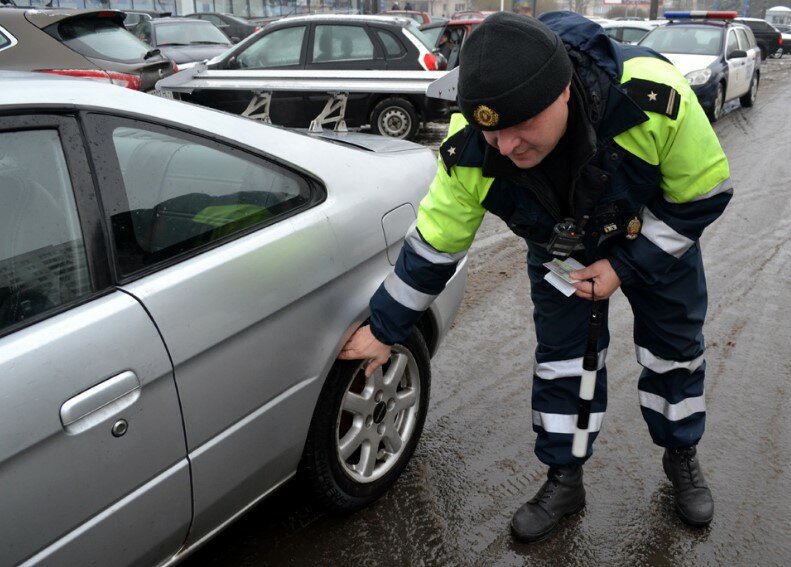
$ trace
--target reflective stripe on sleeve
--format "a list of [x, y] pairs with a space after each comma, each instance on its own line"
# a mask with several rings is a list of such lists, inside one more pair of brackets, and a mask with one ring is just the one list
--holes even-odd
[[434, 264], [451, 264], [459, 261], [467, 255], [467, 250], [460, 252], [451, 254], [438, 251], [426, 242], [417, 231], [416, 224], [414, 222], [406, 236], [406, 241], [419, 256]]
[[[733, 193], [733, 187], [730, 177], [721, 182], [709, 191], [687, 202], [692, 202], [704, 200], [719, 194], [722, 193]], [[667, 200], [667, 196], [665, 196], [665, 200], [669, 202], [675, 202], [668, 199]]]
[[[540, 412], [533, 410], [532, 414], [533, 424], [542, 428], [549, 433], [574, 434], [576, 430], [577, 418], [577, 414], [556, 414]], [[604, 416], [604, 412], [590, 413], [589, 423], [587, 431], [592, 432], [596, 432], [600, 431]]]
[[704, 362], [705, 356], [704, 353], [692, 360], [686, 361], [676, 361], [659, 358], [644, 347], [636, 346], [636, 357], [639, 364], [644, 367], [658, 374], [664, 374], [674, 370], [684, 369], [691, 373], [695, 372]]
[[[539, 363], [534, 361], [534, 375], [545, 380], [552, 380], [560, 378], [573, 377], [579, 377], [582, 373], [583, 356], [572, 359]], [[601, 370], [605, 364], [607, 348], [601, 350], [598, 354], [597, 370]]]
[[665, 252], [679, 259], [694, 243], [694, 241], [680, 234], [674, 230], [664, 222], [659, 219], [646, 207], [643, 213], [643, 222], [641, 234], [658, 247]]
[[703, 396], [690, 397], [674, 404], [658, 395], [649, 392], [639, 391], [639, 400], [641, 406], [657, 412], [661, 414], [670, 421], [679, 421], [699, 412], [705, 412], [705, 401]]
[[388, 275], [383, 284], [386, 291], [400, 304], [414, 311], [425, 311], [436, 297], [436, 295], [430, 295], [419, 291], [411, 287], [398, 277], [394, 271]]

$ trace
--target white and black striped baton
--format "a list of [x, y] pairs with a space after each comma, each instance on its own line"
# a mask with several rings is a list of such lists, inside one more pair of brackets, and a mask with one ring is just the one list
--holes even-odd
[[596, 299], [593, 281], [591, 279], [593, 299], [590, 318], [588, 337], [582, 365], [582, 372], [579, 395], [577, 422], [572, 445], [572, 453], [575, 457], [584, 458], [587, 453], [591, 407], [595, 389], [598, 361], [598, 342], [602, 318], [599, 303]]

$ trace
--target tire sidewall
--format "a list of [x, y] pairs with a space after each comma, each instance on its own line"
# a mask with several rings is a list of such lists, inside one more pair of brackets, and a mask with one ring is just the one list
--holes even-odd
[[309, 483], [320, 503], [332, 510], [343, 512], [351, 512], [364, 507], [376, 500], [396, 481], [410, 460], [421, 435], [429, 404], [431, 375], [429, 354], [424, 340], [417, 330], [413, 330], [411, 336], [399, 345], [409, 350], [415, 360], [418, 371], [420, 384], [419, 409], [413, 432], [398, 460], [386, 474], [371, 483], [360, 483], [352, 480], [344, 471], [336, 453], [337, 440], [336, 433], [337, 421], [343, 399], [353, 375], [361, 366], [360, 361], [339, 361], [333, 368], [322, 390], [311, 424], [300, 471]]

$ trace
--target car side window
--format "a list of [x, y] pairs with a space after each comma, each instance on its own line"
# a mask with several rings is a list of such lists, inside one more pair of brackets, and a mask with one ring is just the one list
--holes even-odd
[[306, 27], [302, 26], [295, 26], [272, 31], [264, 35], [237, 56], [237, 64], [239, 68], [265, 68], [286, 66], [299, 64]]
[[738, 40], [736, 34], [734, 30], [731, 30], [728, 32], [727, 39], [726, 56], [730, 55], [734, 51], [739, 50]]
[[70, 178], [58, 132], [55, 128], [24, 131], [0, 132], [0, 333], [10, 326], [56, 309], [65, 304], [89, 295], [91, 287], [86, 254]]
[[735, 31], [737, 35], [738, 40], [739, 48], [745, 51], [749, 51], [753, 46], [750, 41], [747, 34], [744, 29], [736, 29]]
[[647, 32], [646, 30], [638, 28], [623, 28], [623, 32], [622, 39], [624, 42], [635, 43], [637, 42], [645, 36]]
[[368, 60], [374, 59], [374, 46], [365, 29], [359, 26], [317, 25], [315, 29], [313, 48], [313, 62]]
[[377, 30], [377, 33], [385, 49], [386, 56], [389, 58], [399, 58], [405, 54], [405, 50], [401, 44], [390, 32], [383, 30]]
[[1, 27], [0, 29], [0, 50], [2, 50], [11, 45], [11, 38], [5, 34], [3, 29]]
[[211, 243], [254, 227], [273, 223], [311, 202], [311, 187], [305, 179], [277, 165], [218, 144], [175, 132], [167, 133], [157, 128], [148, 128], [137, 122], [113, 127], [111, 137], [123, 183], [123, 195], [119, 203], [112, 205], [113, 213], [110, 218], [116, 252], [122, 274], [126, 276], [151, 265], [200, 248]]

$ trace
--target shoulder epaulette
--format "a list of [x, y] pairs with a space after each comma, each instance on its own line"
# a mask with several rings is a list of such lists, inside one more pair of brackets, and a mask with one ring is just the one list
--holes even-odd
[[622, 85], [629, 97], [639, 106], [644, 110], [653, 112], [665, 115], [673, 119], [677, 118], [680, 105], [680, 95], [675, 89], [665, 84], [655, 82], [643, 79], [633, 78]]
[[469, 128], [465, 127], [460, 130], [445, 140], [440, 146], [439, 151], [447, 172], [449, 174], [452, 167], [457, 163], [462, 152], [466, 144], [469, 134]]

